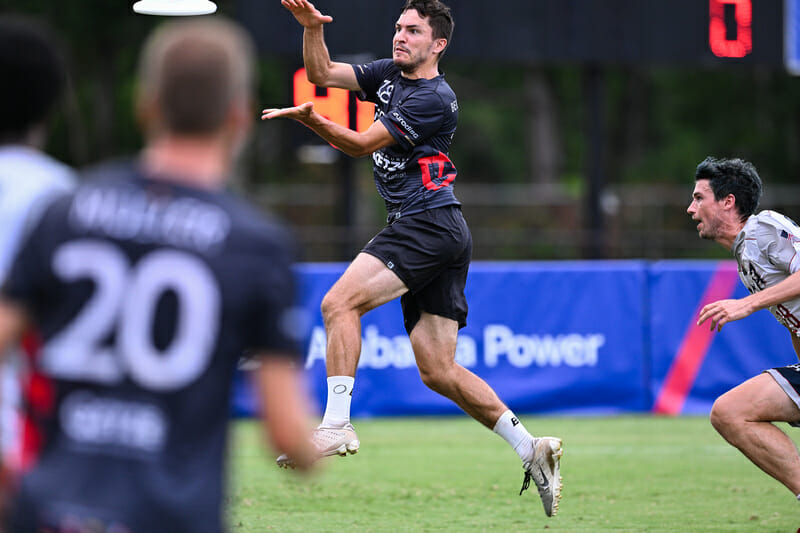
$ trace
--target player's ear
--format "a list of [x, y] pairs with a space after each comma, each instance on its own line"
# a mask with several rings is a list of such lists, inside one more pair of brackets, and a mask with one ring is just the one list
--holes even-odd
[[154, 98], [139, 87], [137, 91], [135, 99], [135, 117], [142, 131], [149, 134], [156, 130], [157, 114], [156, 103]]
[[439, 38], [441, 39], [436, 39], [434, 42], [434, 53], [439, 54], [446, 48], [447, 44], [447, 39]]
[[225, 125], [231, 140], [234, 152], [237, 155], [244, 145], [251, 131], [254, 121], [254, 111], [255, 107], [249, 99], [246, 101], [237, 100], [232, 103], [229, 110]]

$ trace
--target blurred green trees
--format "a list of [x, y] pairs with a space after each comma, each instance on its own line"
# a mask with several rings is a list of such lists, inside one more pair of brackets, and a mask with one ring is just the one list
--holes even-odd
[[[800, 79], [776, 68], [729, 66], [712, 69], [684, 69], [662, 66], [614, 66], [602, 69], [604, 137], [600, 139], [605, 177], [603, 205], [610, 233], [632, 234], [654, 215], [642, 198], [650, 194], [639, 186], [676, 186], [660, 196], [669, 208], [651, 231], [678, 232], [687, 230], [681, 186], [688, 202], [694, 168], [706, 155], [744, 157], [754, 162], [768, 184], [800, 185]], [[441, 67], [459, 97], [460, 122], [451, 155], [459, 170], [459, 196], [473, 206], [473, 230], [494, 236], [491, 249], [476, 248], [476, 256], [496, 258], [581, 257], [581, 246], [575, 243], [586, 239], [585, 197], [590, 148], [587, 130], [586, 66], [580, 65], [528, 65], [461, 62], [446, 57]], [[87, 0], [72, 2], [45, 0], [0, 0], [0, 11], [24, 13], [44, 19], [58, 32], [72, 73], [69, 93], [55, 120], [48, 148], [54, 155], [80, 168], [108, 158], [133, 155], [142, 143], [132, 108], [138, 50], [146, 34], [164, 19], [132, 14], [133, 1]], [[282, 197], [274, 187], [297, 187], [305, 183], [327, 184], [336, 198], [339, 181], [328, 178], [342, 169], [301, 163], [296, 156], [298, 133], [303, 128], [292, 122], [257, 123], [252, 148], [246, 153], [240, 186], [254, 190], [273, 187], [262, 197], [298, 225], [310, 224], [309, 235], [319, 235], [318, 228], [337, 220], [335, 199], [311, 213], [308, 204], [295, 210], [281, 201], [296, 196], [292, 191]], [[256, 108], [290, 104], [289, 77], [301, 60], [262, 55]], [[360, 178], [357, 222], [372, 231], [380, 221], [382, 208], [371, 189], [369, 158], [356, 162], [352, 169]], [[606, 257], [681, 256], [680, 248], [672, 245], [651, 249], [612, 243]], [[218, 2], [220, 13], [235, 17], [235, 2]], [[500, 217], [501, 209], [508, 214], [495, 233], [489, 219]], [[630, 198], [633, 190], [640, 214], [631, 216]], [[311, 258], [339, 258], [335, 254], [311, 252]], [[542, 230], [533, 242], [526, 224]], [[571, 227], [573, 234], [560, 234], [555, 226]], [[799, 207], [783, 198], [788, 214]], [[517, 208], [504, 208], [507, 198], [512, 197]], [[352, 241], [350, 235], [329, 238]], [[675, 236], [676, 242], [687, 238], [687, 233]]]

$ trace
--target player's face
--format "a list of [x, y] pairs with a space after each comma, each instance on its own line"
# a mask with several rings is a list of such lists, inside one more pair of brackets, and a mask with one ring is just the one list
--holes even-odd
[[435, 61], [438, 50], [435, 50], [437, 44], [433, 37], [432, 29], [427, 18], [422, 18], [416, 10], [411, 9], [403, 12], [396, 23], [393, 41], [393, 62], [405, 73], [414, 72], [428, 61]]
[[720, 231], [723, 226], [723, 222], [721, 218], [722, 208], [721, 201], [717, 201], [711, 188], [708, 180], [697, 180], [693, 194], [693, 199], [686, 212], [691, 216], [694, 221], [698, 222], [697, 227], [698, 233], [701, 238], [713, 240], [720, 236]]

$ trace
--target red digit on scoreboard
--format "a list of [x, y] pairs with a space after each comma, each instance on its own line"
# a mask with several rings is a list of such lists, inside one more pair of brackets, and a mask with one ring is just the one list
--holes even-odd
[[347, 90], [335, 88], [329, 88], [325, 89], [326, 94], [322, 95], [317, 94], [317, 87], [307, 80], [305, 68], [301, 68], [295, 72], [294, 76], [293, 91], [294, 106], [310, 101], [314, 103], [314, 110], [330, 120], [345, 127], [349, 127], [349, 95]]
[[[711, 50], [717, 57], [732, 58], [740, 58], [752, 53], [752, 0], [709, 0], [709, 45]], [[726, 7], [734, 9], [736, 30], [735, 39], [729, 39], [725, 18], [725, 11]]]
[[360, 132], [367, 131], [374, 121], [375, 108], [375, 104], [355, 98], [356, 106], [356, 118], [355, 129]]
[[310, 101], [314, 103], [314, 109], [320, 114], [332, 121], [345, 127], [349, 127], [358, 131], [364, 131], [369, 128], [373, 121], [374, 111], [374, 104], [357, 100], [355, 103], [356, 109], [355, 124], [351, 124], [350, 113], [351, 92], [344, 89], [336, 88], [323, 88], [324, 94], [319, 94], [317, 87], [307, 80], [305, 68], [299, 68], [293, 76], [293, 105], [298, 105]]

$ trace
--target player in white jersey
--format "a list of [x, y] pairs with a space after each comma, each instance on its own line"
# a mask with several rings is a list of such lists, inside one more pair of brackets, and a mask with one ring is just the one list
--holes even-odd
[[[12, 259], [27, 228], [40, 212], [48, 197], [71, 190], [76, 180], [74, 173], [69, 167], [43, 152], [48, 120], [61, 95], [65, 82], [65, 68], [56, 43], [49, 30], [40, 23], [20, 16], [4, 15], [0, 19], [0, 88], [0, 283], [6, 279]], [[2, 406], [0, 410], [0, 448], [4, 457], [4, 464], [14, 470], [19, 469], [23, 454], [19, 406], [21, 399], [20, 379], [27, 362], [22, 353], [14, 350], [7, 355], [0, 371]]]
[[[716, 242], [732, 251], [738, 263], [740, 277], [751, 294], [743, 298], [721, 300], [706, 305], [699, 314], [698, 325], [709, 321], [712, 330], [720, 330], [726, 323], [744, 318], [761, 309], [768, 309], [788, 329], [795, 352], [800, 356], [800, 228], [790, 219], [772, 210], [756, 213], [762, 190], [762, 181], [753, 165], [740, 159], [720, 160], [707, 158], [697, 166], [692, 202], [686, 210], [697, 224], [699, 236]], [[711, 408], [711, 423], [722, 436], [765, 472], [783, 484], [800, 500], [800, 456], [794, 442], [772, 422], [785, 422], [800, 426], [800, 364], [789, 366], [770, 369], [746, 381], [719, 397]]]

